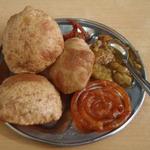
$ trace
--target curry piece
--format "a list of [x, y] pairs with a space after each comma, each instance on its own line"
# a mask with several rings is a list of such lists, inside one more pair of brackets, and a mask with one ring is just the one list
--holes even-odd
[[95, 55], [95, 61], [93, 69], [92, 78], [97, 79], [114, 81], [120, 85], [124, 87], [128, 87], [131, 86], [133, 80], [128, 70], [124, 65], [123, 63], [120, 55], [115, 49], [108, 47], [107, 42], [112, 39], [112, 37], [108, 35], [101, 35], [96, 42], [92, 45], [91, 44], [91, 48]]

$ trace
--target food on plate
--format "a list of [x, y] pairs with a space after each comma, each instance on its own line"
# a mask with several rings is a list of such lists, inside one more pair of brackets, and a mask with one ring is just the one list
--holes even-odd
[[85, 41], [89, 39], [89, 35], [88, 32], [86, 32], [82, 26], [76, 21], [71, 19], [68, 19], [68, 21], [72, 26], [72, 30], [68, 33], [66, 33], [63, 35], [64, 39], [65, 40], [76, 37], [80, 38], [85, 40]]
[[65, 45], [64, 50], [62, 54], [52, 66], [49, 70], [49, 75], [51, 80], [58, 89], [62, 92], [66, 94], [70, 94], [79, 90], [83, 89], [86, 85], [91, 75], [94, 61], [94, 55], [92, 51], [90, 49], [88, 45], [83, 39], [77, 38], [72, 38], [65, 41]]
[[87, 133], [92, 132], [105, 132], [110, 131], [118, 127], [122, 124], [127, 120], [131, 113], [131, 103], [130, 99], [128, 95], [123, 88], [116, 84], [116, 83], [106, 80], [96, 80], [98, 81], [93, 81], [88, 83], [86, 87], [82, 90], [74, 94], [71, 101], [71, 112], [73, 119], [74, 122], [79, 131]]
[[2, 52], [3, 52], [6, 63], [11, 71], [15, 73], [32, 72], [38, 72], [42, 71], [47, 67], [53, 63], [54, 63], [58, 56], [62, 53], [64, 46], [64, 42], [63, 37], [58, 25], [51, 17], [41, 10], [35, 9], [33, 9], [33, 8], [29, 6], [19, 13], [12, 16], [9, 20], [3, 34], [3, 38], [2, 45], [3, 43], [3, 48]]
[[112, 81], [111, 69], [108, 68], [103, 65], [99, 64], [95, 63], [97, 64], [94, 64], [93, 69], [92, 77], [96, 79], [107, 80]]
[[[0, 72], [4, 73], [0, 78], [0, 120], [11, 123], [21, 125], [36, 125], [51, 133], [63, 133], [70, 127], [72, 120], [79, 131], [84, 133], [97, 132], [107, 132], [117, 128], [125, 122], [129, 117], [131, 113], [131, 102], [130, 98], [123, 88], [119, 86], [127, 87], [131, 85], [133, 80], [128, 70], [124, 65], [120, 55], [116, 50], [108, 46], [108, 41], [114, 39], [109, 35], [100, 35], [97, 41], [89, 46], [88, 41], [90, 36], [81, 25], [76, 21], [68, 18], [68, 22], [73, 26], [71, 31], [62, 35], [58, 25], [54, 20], [41, 10], [34, 9], [28, 6], [21, 12], [11, 17], [8, 22], [3, 35], [3, 46], [2, 51], [5, 60], [0, 65]], [[136, 68], [141, 68], [140, 63], [136, 60], [136, 56], [129, 50], [129, 59]], [[11, 72], [19, 74], [12, 76]], [[41, 75], [32, 74], [34, 73], [37, 73]]]
[[106, 65], [111, 62], [115, 59], [115, 57], [113, 53], [112, 49], [108, 48], [105, 42], [107, 42], [100, 39], [102, 38], [98, 39], [95, 43], [92, 44], [91, 48], [93, 51], [95, 55], [95, 63], [99, 64]]
[[93, 69], [92, 77], [95, 79], [99, 79], [106, 80], [114, 81], [120, 85], [124, 87], [128, 87], [131, 86], [132, 82], [133, 79], [128, 70], [123, 63], [123, 62], [119, 53], [114, 49], [109, 47], [107, 43], [108, 41], [113, 39], [111, 36], [107, 35], [100, 35], [97, 41], [91, 45], [91, 48], [95, 55], [95, 61]]
[[110, 66], [113, 71], [112, 73], [113, 79], [116, 83], [118, 83], [123, 86], [126, 87], [130, 86], [132, 83], [132, 78], [127, 68], [124, 66], [116, 62], [112, 62], [111, 64], [110, 62]]
[[56, 121], [61, 117], [62, 113], [62, 104], [60, 96], [58, 92], [52, 84], [44, 77], [39, 75], [31, 74], [20, 74], [9, 77], [0, 85], [0, 120], [3, 120], [4, 122], [8, 122], [21, 125], [26, 125], [41, 124], [48, 123], [54, 121]]

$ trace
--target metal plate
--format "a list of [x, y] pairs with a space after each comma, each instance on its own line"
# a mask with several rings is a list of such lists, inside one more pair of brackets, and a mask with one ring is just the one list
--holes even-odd
[[[34, 140], [54, 145], [63, 146], [72, 146], [90, 143], [100, 140], [107, 137], [115, 134], [122, 130], [134, 117], [137, 113], [143, 103], [145, 94], [143, 90], [138, 84], [136, 81], [135, 81], [132, 87], [127, 89], [126, 90], [131, 98], [132, 102], [132, 113], [130, 117], [123, 125], [116, 129], [110, 132], [104, 133], [98, 133], [82, 134], [76, 131], [75, 127], [72, 125], [63, 133], [57, 133], [45, 132], [42, 130], [37, 129], [39, 128], [34, 128], [31, 126], [26, 127], [24, 126], [18, 126], [7, 123], [5, 124], [15, 131], [23, 136], [28, 138]], [[85, 30], [89, 32], [91, 34], [98, 35], [104, 33], [108, 34], [118, 39], [122, 42], [126, 44], [133, 50], [135, 50], [133, 46], [121, 35], [112, 29], [102, 24], [96, 22], [83, 19], [74, 19], [76, 20], [83, 26]], [[71, 25], [69, 25], [66, 19], [68, 18], [63, 18], [61, 19], [56, 19], [63, 33], [71, 30]], [[142, 76], [145, 78], [145, 75], [144, 66], [141, 71]], [[137, 57], [139, 57], [138, 55], [137, 53]]]

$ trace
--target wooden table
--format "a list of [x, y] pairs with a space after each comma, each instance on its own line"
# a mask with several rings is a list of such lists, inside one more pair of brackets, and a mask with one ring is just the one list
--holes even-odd
[[[79, 17], [94, 20], [100, 22], [109, 26], [113, 28], [119, 32], [127, 38], [136, 48], [139, 52], [141, 56], [145, 66], [148, 78], [150, 79], [150, 15], [150, 0], [111, 0], [109, 1], [103, 0], [54, 0], [5, 0], [0, 0], [0, 43], [1, 39], [2, 32], [4, 28], [9, 17], [15, 13], [20, 11], [27, 5], [31, 5], [35, 7], [43, 10], [53, 17]], [[146, 150], [150, 149], [150, 98], [146, 95], [145, 101], [140, 111], [133, 121], [122, 131], [116, 135], [95, 143], [77, 147], [67, 148], [69, 149], [88, 150], [86, 149], [99, 150], [97, 149], [106, 150]], [[42, 150], [61, 149], [58, 147], [53, 147], [49, 145], [32, 141], [18, 135], [1, 123], [0, 126], [0, 150], [18, 150], [16, 149], [25, 150]], [[60, 148], [63, 149], [68, 149], [66, 148]]]

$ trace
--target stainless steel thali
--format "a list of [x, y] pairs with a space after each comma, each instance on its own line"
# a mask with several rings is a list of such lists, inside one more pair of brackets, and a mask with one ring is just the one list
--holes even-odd
[[[137, 113], [141, 106], [144, 100], [145, 95], [144, 91], [136, 81], [135, 81], [132, 87], [131, 87], [127, 89], [126, 90], [131, 98], [132, 102], [132, 113], [130, 117], [123, 125], [116, 129], [112, 131], [105, 133], [98, 133], [82, 134], [78, 132], [77, 131], [74, 127], [74, 125], [72, 125], [63, 133], [59, 133], [43, 132], [43, 130], [38, 130], [38, 128], [27, 127], [23, 126], [18, 126], [7, 123], [5, 124], [15, 131], [21, 135], [30, 139], [50, 144], [60, 146], [72, 146], [90, 143], [97, 141], [115, 134], [122, 130], [122, 129], [128, 125]], [[74, 19], [76, 20], [83, 26], [85, 30], [89, 32], [91, 34], [97, 35], [105, 33], [110, 35], [118, 39], [123, 43], [127, 45], [133, 50], [134, 50], [138, 58], [139, 56], [137, 52], [128, 40], [126, 39], [121, 35], [117, 32], [110, 28], [100, 23], [83, 19]], [[63, 33], [71, 30], [71, 24], [70, 26], [66, 18], [62, 18], [60, 19], [56, 19]], [[145, 78], [145, 74], [144, 67], [142, 67], [141, 73], [144, 78]], [[140, 58], [141, 63], [142, 65], [142, 62]]]

